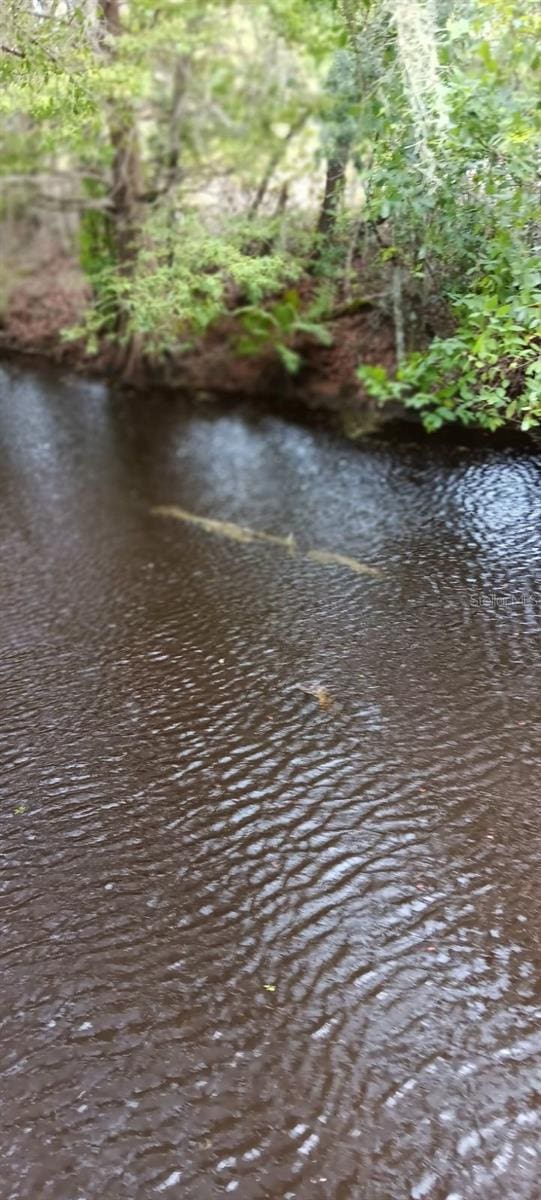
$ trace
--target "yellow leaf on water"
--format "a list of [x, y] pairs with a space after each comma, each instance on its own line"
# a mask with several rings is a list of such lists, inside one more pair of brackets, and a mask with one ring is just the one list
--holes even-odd
[[264, 984], [264, 989], [270, 992], [275, 992], [276, 989], [275, 985], [269, 984]]
[[292, 685], [296, 688], [315, 698], [318, 702], [321, 709], [326, 710], [333, 704], [333, 700], [326, 688], [320, 685], [312, 684], [304, 684], [299, 683]]

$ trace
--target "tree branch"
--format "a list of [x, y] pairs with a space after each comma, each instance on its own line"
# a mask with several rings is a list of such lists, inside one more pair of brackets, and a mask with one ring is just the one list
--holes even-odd
[[265, 197], [273, 175], [282, 160], [291, 141], [304, 126], [310, 114], [308, 110], [301, 113], [297, 119], [291, 126], [286, 135], [281, 141], [270, 158], [266, 169], [247, 214], [248, 218], [252, 219], [257, 213], [259, 208]]
[[0, 51], [9, 55], [11, 55], [20, 59], [26, 59], [26, 53], [16, 48], [10, 47], [0, 42]]

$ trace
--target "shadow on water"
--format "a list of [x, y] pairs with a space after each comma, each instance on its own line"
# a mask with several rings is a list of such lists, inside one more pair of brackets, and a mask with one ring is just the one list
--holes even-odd
[[[0, 1191], [10, 1200], [146, 1200], [151, 1197], [325, 1200], [536, 1200], [539, 1195], [541, 1000], [539, 789], [539, 645], [541, 629], [541, 496], [539, 459], [520, 451], [345, 443], [324, 432], [294, 427], [278, 416], [202, 413], [157, 397], [111, 396], [99, 385], [9, 368], [0, 382], [2, 591], [1, 728], [2, 965]], [[215, 522], [293, 540], [303, 554], [260, 539], [219, 536]], [[311, 549], [382, 569], [377, 578], [304, 557]], [[158, 519], [151, 509], [173, 507], [198, 520]]]

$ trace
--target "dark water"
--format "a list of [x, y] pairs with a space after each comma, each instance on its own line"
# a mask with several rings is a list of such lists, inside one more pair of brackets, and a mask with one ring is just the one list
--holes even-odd
[[[241, 1200], [538, 1200], [541, 1194], [540, 786], [541, 481], [539, 461], [518, 453], [378, 446], [359, 449], [273, 419], [195, 415], [170, 402], [111, 400], [100, 387], [8, 370], [1, 381], [1, 801], [2, 915], [0, 1200], [209, 1200], [231, 1194]], [[278, 546], [240, 544], [148, 511], [172, 503], [207, 517], [239, 522], [381, 567], [380, 579], [308, 562]], [[294, 685], [325, 688], [328, 705]]]

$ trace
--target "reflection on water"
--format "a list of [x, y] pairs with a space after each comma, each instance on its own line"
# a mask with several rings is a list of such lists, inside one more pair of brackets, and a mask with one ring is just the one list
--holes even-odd
[[[101, 387], [9, 369], [0, 385], [2, 590], [1, 731], [2, 960], [0, 1194], [10, 1200], [145, 1200], [150, 1197], [327, 1200], [539, 1200], [541, 1107], [540, 858], [538, 802], [541, 495], [538, 462], [524, 455], [418, 447], [347, 447], [327, 436], [250, 414], [202, 415], [158, 398], [110, 398]], [[294, 541], [304, 552], [220, 536], [191, 521], [157, 520], [150, 510], [162, 505]], [[305, 560], [306, 549], [317, 548], [384, 570], [373, 580]]]

